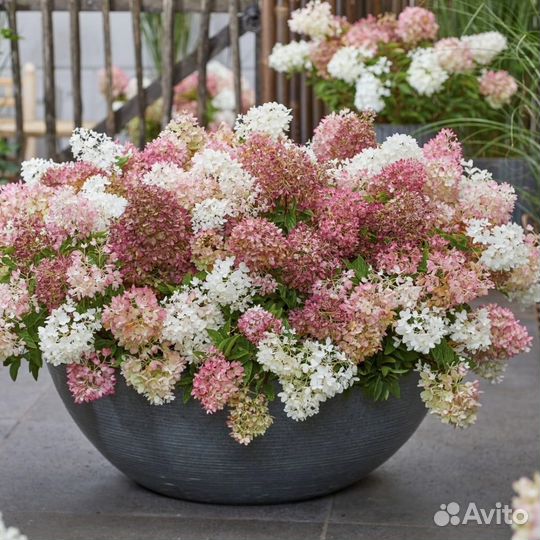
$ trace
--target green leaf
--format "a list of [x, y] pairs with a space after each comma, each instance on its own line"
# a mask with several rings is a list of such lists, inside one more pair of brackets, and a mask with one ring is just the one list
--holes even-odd
[[254, 363], [250, 361], [251, 362], [246, 362], [244, 365], [244, 382], [246, 385], [250, 382], [253, 370]]
[[423, 248], [423, 253], [422, 260], [418, 268], [418, 272], [421, 273], [426, 273], [428, 269], [428, 264], [430, 252], [429, 251], [429, 245], [428, 243], [424, 243]]
[[367, 277], [369, 273], [370, 268], [368, 264], [362, 256], [358, 256], [354, 261], [346, 263], [347, 267], [348, 268], [353, 270], [355, 274], [356, 281], [358, 282]]
[[430, 354], [440, 368], [445, 368], [452, 365], [457, 362], [459, 358], [446, 339], [443, 339], [438, 345], [430, 351]]
[[21, 363], [21, 359], [16, 359], [11, 362], [11, 363], [9, 367], [10, 378], [11, 377], [13, 381], [16, 381], [20, 367]]
[[211, 329], [206, 330], [208, 334], [215, 346], [219, 347], [220, 343], [224, 340], [222, 335], [219, 331]]

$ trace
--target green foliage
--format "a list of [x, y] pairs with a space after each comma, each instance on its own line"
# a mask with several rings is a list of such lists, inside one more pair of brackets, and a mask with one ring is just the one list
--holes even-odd
[[[162, 73], [162, 40], [164, 32], [162, 17], [160, 13], [143, 13], [141, 17], [141, 24], [144, 41], [149, 51], [157, 73]], [[190, 38], [192, 18], [190, 14], [184, 13], [175, 13], [173, 32], [174, 38], [174, 60], [177, 61], [186, 54]]]
[[370, 267], [363, 257], [359, 255], [354, 261], [346, 263], [347, 268], [354, 271], [355, 275], [353, 282], [356, 284], [360, 283], [363, 279], [367, 277], [370, 271]]
[[404, 347], [395, 345], [393, 336], [390, 335], [385, 338], [383, 350], [371, 357], [365, 360], [359, 367], [359, 383], [368, 397], [376, 401], [381, 401], [386, 400], [391, 396], [400, 398], [400, 389], [399, 382], [402, 377], [413, 370], [416, 363], [421, 356], [415, 352], [407, 351]]
[[446, 339], [444, 339], [430, 351], [430, 357], [434, 360], [439, 370], [444, 371], [451, 366], [459, 362], [459, 357]]
[[299, 222], [310, 222], [313, 216], [312, 212], [308, 210], [298, 210], [296, 201], [292, 200], [288, 205], [278, 205], [276, 209], [267, 216], [270, 221], [288, 233], [296, 227]]

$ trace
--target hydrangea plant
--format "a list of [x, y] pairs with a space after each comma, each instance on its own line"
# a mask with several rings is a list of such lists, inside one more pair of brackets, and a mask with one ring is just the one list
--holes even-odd
[[302, 421], [319, 412], [325, 401], [355, 386], [375, 401], [399, 396], [402, 377], [418, 377], [425, 406], [445, 422], [462, 428], [474, 422], [479, 404], [479, 384], [470, 374], [499, 382], [508, 359], [528, 349], [531, 339], [509, 309], [490, 303], [473, 307], [470, 303], [496, 289], [512, 299], [531, 304], [540, 300], [540, 252], [537, 236], [510, 221], [516, 197], [513, 189], [463, 160], [461, 147], [452, 131], [443, 131], [421, 148], [409, 135], [394, 135], [378, 146], [371, 114], [332, 113], [321, 122], [310, 145], [298, 146], [286, 137], [292, 113], [283, 106], [271, 102], [240, 116], [233, 130], [226, 126], [214, 132], [205, 132], [191, 115], [178, 116], [143, 151], [80, 128], [70, 139], [75, 162], [61, 164], [35, 159], [23, 164], [21, 181], [0, 189], [0, 359], [14, 378], [24, 361], [36, 378], [43, 361], [67, 372], [67, 384], [77, 404], [112, 398], [120, 378], [153, 406], [194, 398], [209, 415], [228, 409], [227, 423], [235, 440], [246, 445], [273, 424], [268, 404], [278, 397], [291, 420]]
[[304, 39], [286, 44], [276, 44], [269, 60], [270, 66], [279, 72], [290, 74], [306, 73], [318, 96], [335, 112], [346, 107], [360, 111], [372, 110], [378, 113], [380, 121], [398, 124], [418, 124], [459, 117], [498, 119], [498, 109], [509, 104], [519, 87], [513, 77], [506, 71], [495, 71], [489, 68], [508, 45], [505, 36], [497, 32], [488, 32], [436, 40], [439, 28], [434, 13], [422, 7], [406, 7], [398, 16], [387, 14], [377, 18], [371, 15], [350, 24], [344, 19], [333, 16], [329, 2], [313, 0], [305, 7], [293, 12], [289, 21], [290, 30]]

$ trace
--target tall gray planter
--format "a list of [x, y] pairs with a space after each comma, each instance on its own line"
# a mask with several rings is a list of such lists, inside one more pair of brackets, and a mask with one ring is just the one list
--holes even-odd
[[153, 406], [120, 379], [115, 395], [89, 404], [76, 405], [67, 389], [65, 367], [49, 367], [52, 379], [68, 411], [82, 432], [109, 461], [127, 476], [146, 488], [168, 496], [209, 503], [242, 504], [277, 503], [305, 499], [330, 493], [343, 488], [361, 479], [383, 463], [399, 449], [414, 432], [426, 414], [426, 409], [419, 396], [418, 377], [414, 373], [404, 378], [401, 385], [402, 398], [377, 403], [365, 398], [361, 390], [355, 388], [322, 404], [320, 413], [304, 422], [297, 422], [286, 418], [280, 400], [273, 401], [270, 408], [275, 421], [265, 436], [255, 440], [247, 447], [236, 443], [229, 435], [224, 412], [207, 416], [198, 402], [182, 403], [181, 397], [167, 405]]

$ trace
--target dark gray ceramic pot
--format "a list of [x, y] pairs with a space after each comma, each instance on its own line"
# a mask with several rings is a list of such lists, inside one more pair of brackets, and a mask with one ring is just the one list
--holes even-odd
[[68, 411], [82, 432], [109, 461], [127, 476], [144, 487], [167, 496], [209, 503], [240, 504], [276, 503], [306, 499], [330, 493], [358, 481], [390, 458], [410, 437], [424, 418], [426, 410], [419, 397], [418, 378], [412, 374], [403, 379], [401, 386], [402, 397], [378, 404], [367, 399], [357, 387], [346, 395], [340, 395], [322, 404], [320, 413], [304, 422], [296, 422], [285, 417], [279, 399], [270, 404], [274, 423], [265, 436], [255, 440], [247, 447], [236, 443], [229, 435], [224, 412], [211, 415], [205, 414], [199, 403], [192, 400], [184, 405], [180, 398], [164, 406], [152, 406], [120, 379], [115, 395], [90, 404], [76, 405], [66, 385], [65, 367], [49, 367], [54, 383]]

